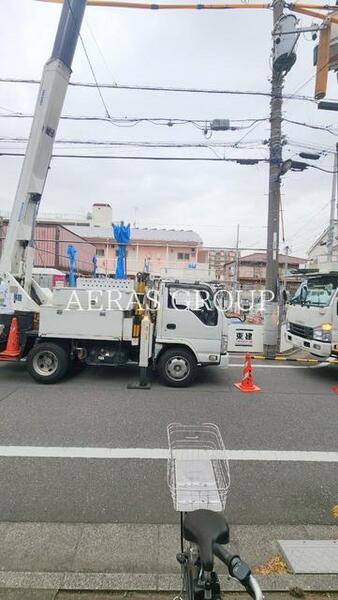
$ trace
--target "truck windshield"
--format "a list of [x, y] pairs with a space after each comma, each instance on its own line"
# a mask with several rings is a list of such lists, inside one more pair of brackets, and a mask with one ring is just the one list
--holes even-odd
[[301, 284], [291, 301], [291, 304], [299, 304], [307, 306], [328, 306], [336, 291], [338, 286], [338, 275], [322, 275], [320, 276], [310, 278]]

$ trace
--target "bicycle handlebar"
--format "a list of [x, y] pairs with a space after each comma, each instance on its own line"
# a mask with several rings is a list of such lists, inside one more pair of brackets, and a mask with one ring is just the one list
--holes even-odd
[[254, 600], [264, 600], [264, 596], [256, 579], [252, 576], [250, 568], [238, 555], [234, 555], [229, 552], [219, 544], [214, 544], [214, 550], [215, 554], [228, 568], [230, 576], [238, 580]]
[[256, 578], [251, 575], [250, 574], [248, 588], [246, 588], [249, 594], [256, 600], [264, 600], [264, 596], [262, 591], [256, 579]]
[[230, 568], [231, 561], [237, 556], [235, 555], [234, 555], [227, 551], [224, 547], [219, 544], [214, 544], [214, 552], [217, 557], [229, 568]]

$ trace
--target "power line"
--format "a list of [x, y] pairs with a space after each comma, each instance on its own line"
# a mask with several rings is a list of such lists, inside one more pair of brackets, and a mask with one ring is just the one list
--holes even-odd
[[288, 138], [287, 141], [287, 145], [295, 148], [316, 151], [322, 154], [324, 153], [327, 154], [332, 154], [336, 153], [332, 149], [332, 147], [321, 146], [313, 144], [310, 143], [312, 142], [303, 142], [302, 140], [298, 141], [298, 140], [292, 138]]
[[251, 125], [246, 133], [239, 139], [235, 145], [235, 147], [241, 143], [245, 138], [261, 124], [261, 122], [256, 122]]
[[[178, 162], [182, 161], [191, 162], [197, 161], [216, 162], [233, 162], [241, 165], [252, 166], [259, 163], [267, 163], [270, 161], [265, 158], [233, 158], [219, 157], [215, 158], [205, 157], [192, 157], [178, 156], [174, 157], [162, 156], [134, 156], [98, 155], [72, 154], [53, 154], [51, 158], [62, 158], [85, 159], [93, 159], [128, 160], [141, 160], [164, 161], [174, 161]], [[0, 157], [25, 157], [25, 152], [8, 152], [0, 151]], [[331, 174], [337, 173], [338, 171], [333, 171], [325, 169], [309, 163], [304, 163], [307, 167], [312, 168]]]
[[2, 113], [0, 116], [10, 117], [14, 117], [18, 115], [20, 113], [17, 113], [6, 107], [0, 106], [0, 110], [6, 111], [11, 114], [6, 115], [2, 115]]
[[[38, 251], [40, 258], [41, 262], [44, 263], [44, 262], [42, 254], [50, 254], [54, 256], [55, 258], [55, 251], [51, 251], [41, 247], [35, 246], [36, 240], [34, 240], [33, 239], [34, 249]], [[92, 265], [92, 262], [84, 259], [76, 258], [76, 260], [77, 264]], [[58, 258], [64, 258], [68, 260], [70, 260], [69, 259], [68, 255], [64, 255], [59, 253], [57, 254]], [[89, 242], [83, 241], [85, 242], [76, 241], [76, 243], [73, 239], [71, 243], [72, 243], [76, 245], [80, 243], [84, 243], [89, 245], [91, 243]], [[48, 268], [45, 263], [43, 268]], [[69, 267], [62, 267], [63, 269], [67, 269]], [[47, 240], [49, 241], [55, 241], [53, 240]]]
[[[317, 74], [316, 73], [310, 76], [307, 80], [295, 89], [294, 94], [296, 94], [302, 89], [309, 83], [315, 79]], [[329, 61], [323, 65], [319, 71], [320, 72], [325, 69], [329, 65]]]
[[[89, 66], [91, 72], [95, 83], [95, 86], [97, 90], [105, 111], [107, 117], [110, 118], [110, 116], [108, 108], [103, 97], [103, 95], [97, 80], [93, 65], [92, 64], [82, 36], [80, 31], [79, 34], [79, 38]], [[67, 3], [70, 11], [73, 17], [75, 24], [76, 20], [74, 16], [72, 7], [70, 1], [71, 0], [67, 0]]]
[[[149, 123], [169, 127], [176, 125], [192, 124], [198, 126], [199, 129], [204, 129], [210, 127], [212, 120], [210, 119], [194, 119], [170, 117], [117, 117], [81, 116], [70, 115], [66, 116], [61, 116], [61, 120], [84, 121], [99, 121], [109, 123], [115, 125], [134, 124]], [[261, 122], [268, 121], [269, 117], [259, 118], [231, 119], [230, 123], [250, 123], [250, 125], [235, 127], [230, 126], [226, 131], [230, 131], [244, 129], [249, 129], [254, 124]], [[34, 115], [11, 111], [11, 114], [0, 114], [0, 118], [16, 118], [20, 119], [33, 118]]]
[[101, 56], [107, 70], [111, 76], [114, 84], [116, 84], [116, 82], [111, 72], [110, 68], [106, 59], [99, 44], [91, 26], [89, 24], [88, 20], [84, 17], [84, 21], [87, 28], [90, 33], [99, 52]]
[[[202, 142], [176, 142], [158, 141], [154, 142], [133, 140], [129, 141], [93, 140], [63, 139], [55, 140], [55, 144], [63, 145], [67, 144], [76, 146], [77, 145], [89, 146], [120, 147], [158, 148], [197, 148], [210, 149], [211, 147], [220, 148], [233, 148], [246, 147], [252, 149], [265, 148], [264, 140], [252, 140], [241, 144], [238, 142], [218, 142], [214, 141]], [[28, 138], [0, 136], [0, 143], [17, 144], [25, 144], [28, 142]]]
[[[318, 210], [317, 210], [309, 215], [305, 218], [305, 222], [311, 221], [312, 222], [315, 217], [322, 213], [325, 208], [329, 205], [330, 201], [326, 201], [324, 205]], [[302, 221], [302, 225], [298, 228], [294, 232], [289, 240], [290, 241], [294, 240], [296, 235], [301, 231], [304, 231], [304, 218]]]
[[[60, 117], [62, 120], [77, 121], [93, 121], [106, 122], [114, 125], [135, 124], [147, 123], [169, 127], [176, 125], [192, 124], [197, 126], [201, 129], [210, 126], [212, 119], [196, 119], [173, 117], [107, 117], [79, 115], [65, 115]], [[299, 121], [288, 119], [284, 117], [283, 122], [315, 130], [320, 130], [336, 136], [337, 132], [331, 129], [338, 127], [338, 123], [326, 126], [301, 122]], [[229, 130], [248, 129], [257, 123], [268, 121], [270, 117], [263, 117], [259, 118], [230, 119], [230, 123], [250, 123], [250, 125], [239, 127], [230, 127]], [[0, 109], [8, 111], [8, 114], [0, 114], [0, 118], [32, 119], [34, 115], [14, 111], [0, 107]]]
[[338, 170], [331, 170], [325, 169], [316, 165], [312, 164], [310, 164], [306, 163], [308, 167], [315, 168], [313, 169], [319, 170], [326, 173], [333, 174], [337, 174], [338, 172]]
[[[65, 154], [53, 154], [52, 158], [95, 159], [127, 160], [142, 160], [165, 161], [191, 161], [224, 162], [233, 162], [244, 165], [250, 165], [263, 162], [268, 162], [267, 159], [257, 158], [221, 158], [199, 157], [186, 157], [182, 156], [174, 157], [150, 156], [126, 156], [104, 155]], [[0, 152], [0, 157], [6, 156], [11, 157], [25, 157], [25, 152]]]
[[[95, 88], [97, 87], [105, 89], [125, 90], [146, 91], [156, 91], [161, 92], [184, 93], [208, 94], [225, 95], [239, 95], [258, 96], [270, 98], [272, 96], [271, 92], [247, 90], [235, 90], [208, 88], [195, 88], [172, 86], [139, 85], [133, 84], [117, 84], [101, 83], [79, 82], [70, 82], [69, 85], [74, 87], [91, 88]], [[0, 83], [29, 84], [40, 84], [39, 80], [32, 79], [12, 78], [0, 78]], [[283, 94], [283, 98], [290, 100], [308, 101], [312, 103], [316, 103], [315, 99], [311, 96], [292, 94]]]
[[311, 124], [301, 122], [283, 118], [283, 121], [287, 123], [293, 124], [315, 130], [321, 130], [325, 132], [329, 133], [335, 136], [338, 134], [330, 129], [333, 126], [322, 126]]
[[[217, 153], [215, 158], [203, 157], [189, 157], [179, 156], [175, 157], [167, 156], [127, 156], [84, 154], [53, 154], [52, 158], [96, 159], [127, 160], [143, 160], [166, 161], [202, 161], [225, 162], [233, 162], [244, 165], [252, 165], [264, 162], [269, 162], [268, 158], [254, 158], [232, 157], [233, 158], [220, 157]], [[206, 144], [186, 143], [180, 143], [172, 144], [164, 142], [160, 143], [144, 142], [95, 142], [59, 140], [58, 143], [63, 144], [69, 143], [75, 145], [93, 146], [93, 149], [98, 146], [109, 147], [131, 147], [156, 149], [195, 148], [204, 149], [213, 151], [213, 147], [222, 148], [239, 148], [238, 142], [233, 144], [211, 143]], [[303, 163], [306, 167], [315, 169], [326, 173], [333, 174], [338, 172], [309, 163]], [[25, 152], [12, 152], [0, 150], [0, 156], [17, 157], [25, 156]], [[3, 140], [9, 142], [14, 141], [25, 144], [27, 140], [22, 140], [18, 139], [8, 140]], [[247, 143], [242, 145], [248, 149], [260, 149], [257, 145], [250, 148]]]

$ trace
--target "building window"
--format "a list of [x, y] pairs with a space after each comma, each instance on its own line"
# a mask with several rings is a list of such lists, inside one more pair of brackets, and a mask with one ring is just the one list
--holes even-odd
[[188, 253], [179, 252], [178, 254], [177, 252], [177, 260], [183, 260], [188, 261], [190, 258], [190, 254]]
[[104, 255], [104, 249], [96, 249], [96, 256], [99, 257], [103, 257]]

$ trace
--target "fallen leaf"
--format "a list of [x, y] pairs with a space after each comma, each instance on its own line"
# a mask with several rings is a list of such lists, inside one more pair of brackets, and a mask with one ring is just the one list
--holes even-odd
[[256, 575], [278, 575], [285, 574], [289, 571], [287, 565], [281, 556], [282, 555], [275, 555], [265, 563], [261, 565], [256, 567], [252, 572]]

